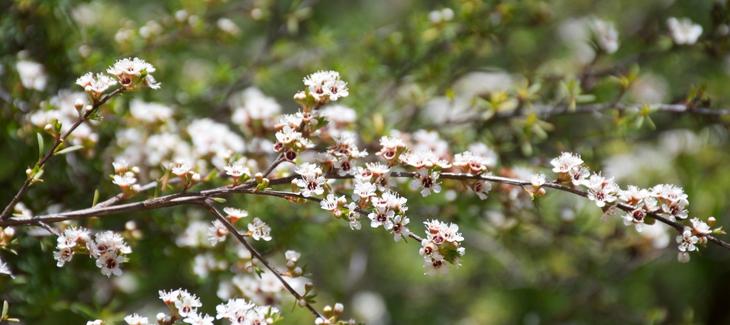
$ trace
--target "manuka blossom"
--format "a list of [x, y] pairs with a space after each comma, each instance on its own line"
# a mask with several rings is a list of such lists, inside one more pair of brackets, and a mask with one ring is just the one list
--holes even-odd
[[388, 230], [392, 229], [393, 225], [393, 221], [391, 220], [395, 217], [395, 212], [386, 207], [380, 206], [376, 206], [373, 212], [369, 213], [368, 217], [371, 221], [371, 228], [377, 228], [381, 226], [385, 229]]
[[149, 322], [147, 317], [143, 317], [135, 313], [136, 314], [129, 315], [124, 318], [124, 321], [129, 325], [149, 325]]
[[182, 289], [177, 289], [169, 291], [159, 290], [159, 297], [168, 307], [176, 311], [178, 315], [184, 318], [197, 315], [197, 309], [202, 306], [200, 299], [194, 294], [192, 294], [186, 290]]
[[439, 180], [440, 174], [435, 171], [430, 171], [424, 169], [417, 171], [411, 183], [411, 189], [416, 190], [420, 188], [420, 194], [424, 197], [428, 196], [432, 193], [437, 193], [441, 192], [441, 185], [439, 184]]
[[214, 220], [211, 225], [208, 229], [208, 239], [211, 245], [211, 246], [215, 246], [219, 243], [225, 241], [226, 238], [229, 232], [223, 223], [218, 220]]
[[424, 150], [420, 151], [416, 151], [408, 152], [400, 156], [400, 160], [405, 164], [418, 169], [429, 168], [435, 168], [446, 169], [451, 167], [451, 164], [447, 161], [439, 157], [434, 151], [428, 150]]
[[232, 324], [271, 324], [269, 317], [277, 317], [279, 311], [277, 308], [268, 306], [259, 306], [243, 299], [231, 299], [224, 303], [217, 306], [216, 305], [217, 319], [226, 319]]
[[464, 239], [462, 235], [458, 232], [459, 226], [453, 223], [449, 224], [435, 220], [430, 220], [425, 222], [427, 237], [423, 239], [419, 253], [424, 259], [424, 265], [427, 274], [439, 274], [447, 271], [447, 262], [452, 264], [459, 265], [459, 258], [464, 255], [465, 249], [461, 247], [461, 243]]
[[247, 179], [251, 177], [251, 170], [245, 164], [245, 159], [239, 159], [226, 165], [224, 168], [225, 174], [235, 179], [239, 179], [242, 178]]
[[321, 208], [332, 213], [337, 217], [341, 216], [343, 212], [342, 209], [347, 203], [346, 196], [340, 196], [338, 197], [331, 193], [330, 192], [320, 203]]
[[119, 234], [109, 231], [104, 231], [95, 235], [94, 241], [87, 244], [90, 255], [96, 259], [96, 265], [100, 268], [102, 273], [108, 277], [112, 275], [120, 276], [122, 272], [120, 265], [128, 260], [126, 256], [131, 253], [131, 249]]
[[241, 209], [230, 207], [226, 207], [222, 210], [226, 215], [227, 219], [232, 223], [235, 223], [240, 219], [248, 217], [248, 211]]
[[377, 186], [369, 181], [361, 181], [357, 179], [354, 186], [353, 193], [352, 197], [353, 201], [367, 201], [371, 197], [376, 196]]
[[213, 325], [214, 317], [213, 317], [209, 315], [200, 313], [198, 313], [190, 315], [183, 319], [183, 322], [192, 325]]
[[257, 241], [259, 240], [270, 241], [272, 238], [270, 234], [271, 230], [270, 226], [269, 226], [259, 218], [254, 218], [252, 222], [248, 224], [247, 229], [248, 227], [248, 233], [253, 239]]
[[667, 25], [671, 34], [671, 36], [674, 42], [679, 45], [691, 45], [696, 43], [703, 31], [703, 29], [701, 25], [693, 23], [689, 18], [679, 18], [671, 17], [667, 19]]
[[391, 231], [394, 237], [395, 242], [405, 238], [410, 234], [410, 230], [407, 227], [407, 225], [410, 221], [408, 217], [404, 215], [396, 215], [392, 220], [392, 224]]
[[474, 182], [470, 185], [470, 189], [475, 193], [480, 200], [484, 200], [488, 198], [488, 194], [491, 190], [492, 188], [492, 184], [486, 181], [482, 180], [479, 180]]
[[57, 266], [61, 267], [66, 263], [71, 261], [76, 251], [82, 248], [85, 248], [91, 244], [91, 236], [88, 230], [84, 228], [78, 228], [73, 226], [64, 230], [64, 231], [57, 239], [56, 251], [54, 253], [54, 258], [57, 262]]
[[391, 137], [385, 136], [381, 137], [379, 141], [381, 146], [381, 150], [375, 154], [384, 159], [390, 163], [395, 163], [400, 154], [404, 152], [406, 148], [406, 144], [400, 138], [396, 137]]
[[453, 166], [458, 168], [462, 171], [468, 173], [476, 175], [480, 175], [486, 171], [491, 162], [489, 158], [481, 156], [475, 154], [470, 151], [465, 151], [465, 152], [454, 155]]
[[681, 187], [669, 184], [661, 184], [654, 186], [651, 190], [651, 195], [655, 198], [660, 209], [658, 213], [663, 216], [673, 220], [680, 219], [686, 219], [688, 216], [687, 206], [689, 205], [688, 198]]
[[9, 267], [4, 261], [0, 260], [0, 274], [2, 274], [12, 277], [10, 278], [14, 278], [14, 276], [12, 273], [12, 272]]
[[336, 101], [340, 98], [348, 97], [349, 93], [347, 83], [341, 80], [338, 72], [332, 71], [318, 71], [304, 78], [303, 82], [307, 88], [308, 93], [319, 103], [322, 104], [332, 101]]
[[594, 202], [597, 206], [602, 208], [608, 204], [614, 203], [617, 199], [619, 188], [617, 184], [613, 180], [613, 178], [606, 178], [598, 174], [593, 174], [584, 182], [588, 190], [587, 198]]
[[325, 192], [323, 186], [327, 180], [322, 175], [322, 170], [317, 165], [310, 163], [304, 163], [294, 171], [302, 177], [295, 179], [291, 182], [300, 188], [302, 196], [309, 197], [315, 195], [321, 195]]
[[551, 160], [552, 170], [553, 172], [558, 174], [558, 179], [565, 182], [570, 181], [574, 185], [580, 185], [589, 175], [588, 169], [583, 166], [583, 161], [580, 156], [577, 154], [567, 152], [563, 152], [560, 156]]
[[82, 87], [86, 93], [90, 95], [92, 98], [97, 99], [110, 87], [116, 84], [116, 82], [114, 79], [107, 75], [99, 73], [95, 74], [88, 72], [80, 77], [76, 80], [76, 84]]
[[602, 50], [609, 54], [611, 54], [617, 51], [619, 47], [618, 31], [616, 30], [615, 25], [611, 22], [595, 18], [591, 21], [590, 28], [597, 45]]
[[156, 71], [152, 65], [141, 59], [137, 58], [125, 58], [118, 61], [107, 69], [107, 73], [116, 77], [122, 87], [126, 89], [133, 89], [140, 83], [153, 89], [159, 89], [161, 84], [157, 82], [151, 74]]

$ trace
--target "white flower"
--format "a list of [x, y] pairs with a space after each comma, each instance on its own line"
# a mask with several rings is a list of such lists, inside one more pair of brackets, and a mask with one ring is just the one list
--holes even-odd
[[360, 230], [361, 228], [360, 217], [360, 213], [357, 211], [358, 207], [356, 203], [355, 202], [351, 202], [347, 207], [348, 211], [347, 218], [348, 216], [349, 225], [352, 231], [353, 230]]
[[414, 190], [421, 188], [420, 194], [424, 197], [428, 196], [432, 193], [439, 193], [441, 190], [441, 186], [438, 181], [440, 174], [435, 171], [430, 172], [430, 174], [428, 170], [419, 170], [416, 174], [414, 179], [411, 183], [411, 188]]
[[289, 262], [296, 263], [299, 259], [301, 256], [301, 254], [300, 253], [293, 250], [287, 250], [285, 253], [285, 257], [288, 263]]
[[141, 316], [135, 313], [136, 314], [129, 315], [124, 318], [125, 322], [129, 325], [149, 325], [149, 323], [148, 318], [144, 317]]
[[703, 29], [701, 25], [693, 23], [690, 19], [686, 18], [679, 18], [671, 17], [667, 19], [667, 24], [669, 28], [672, 38], [676, 44], [683, 45], [691, 45], [696, 43], [703, 31]]
[[377, 189], [376, 185], [369, 182], [357, 182], [357, 179], [353, 191], [353, 200], [356, 201], [363, 200], [367, 200], [371, 197], [375, 196], [376, 191]]
[[111, 277], [111, 275], [120, 276], [122, 275], [121, 264], [127, 261], [127, 257], [113, 253], [108, 253], [97, 257], [96, 262], [96, 266], [101, 269], [101, 273], [107, 277]]
[[697, 247], [696, 245], [699, 241], [699, 237], [693, 234], [691, 227], [685, 227], [681, 235], [676, 236], [676, 242], [679, 244], [677, 249], [681, 252], [689, 252], [696, 251]]
[[598, 207], [604, 207], [606, 204], [615, 202], [618, 198], [617, 195], [619, 188], [617, 184], [613, 180], [613, 178], [606, 178], [598, 174], [594, 174], [584, 183], [588, 189], [588, 199], [594, 201]]
[[609, 54], [613, 53], [617, 51], [619, 47], [618, 32], [612, 22], [607, 21], [595, 18], [591, 21], [590, 28], [596, 41], [598, 46], [604, 51]]
[[309, 197], [313, 195], [321, 195], [325, 192], [323, 186], [327, 180], [322, 175], [322, 170], [317, 165], [310, 163], [304, 163], [294, 171], [302, 177], [295, 179], [291, 182], [302, 190], [301, 194], [306, 197]]
[[406, 226], [410, 221], [408, 217], [403, 215], [398, 215], [393, 218], [392, 222], [393, 226], [392, 225], [391, 232], [393, 233], [395, 242], [405, 238], [410, 234], [410, 230]]
[[248, 217], [249, 213], [245, 210], [231, 207], [225, 207], [223, 210], [226, 215], [227, 218], [233, 223], [234, 223], [239, 220], [239, 219]]
[[47, 76], [42, 65], [36, 62], [27, 60], [19, 60], [16, 64], [16, 68], [20, 77], [21, 83], [24, 88], [28, 89], [43, 90], [47, 83]]
[[688, 198], [681, 187], [669, 184], [660, 184], [654, 186], [651, 190], [651, 195], [657, 200], [656, 204], [660, 210], [658, 213], [673, 220], [676, 218], [681, 219], [686, 219], [688, 216], [687, 206], [689, 205]]
[[645, 211], [641, 209], [636, 209], [624, 215], [623, 219], [626, 226], [634, 224], [637, 232], [642, 232], [644, 225], [644, 219], [646, 215]]
[[431, 11], [428, 16], [430, 21], [435, 24], [437, 24], [449, 21], [453, 19], [454, 15], [454, 13], [452, 9], [448, 8], [443, 8], [443, 9]]
[[191, 316], [196, 314], [198, 308], [202, 306], [202, 304], [197, 296], [193, 294], [191, 294], [185, 290], [180, 290], [179, 293], [178, 299], [175, 300], [174, 304], [177, 309], [180, 316], [185, 317]]
[[247, 227], [250, 234], [253, 239], [258, 241], [259, 240], [269, 241], [273, 238], [270, 235], [271, 228], [268, 225], [258, 218], [254, 218], [254, 220], [250, 223], [249, 223]]
[[112, 178], [112, 182], [116, 185], [122, 188], [127, 188], [137, 183], [137, 179], [135, 174], [132, 172], [127, 172], [121, 175], [113, 175]]
[[488, 166], [492, 164], [492, 159], [474, 154], [470, 151], [465, 151], [465, 152], [457, 154], [454, 157], [453, 166], [457, 167], [462, 168], [463, 171], [477, 175], [478, 175], [486, 171]]
[[545, 175], [540, 173], [541, 174], [533, 174], [530, 180], [532, 186], [536, 188], [540, 188], [541, 187], [545, 184], [546, 180], [546, 176]]
[[325, 103], [329, 101], [335, 101], [341, 98], [347, 97], [349, 94], [347, 83], [341, 80], [338, 72], [332, 71], [318, 71], [304, 78], [303, 82], [308, 89], [309, 94], [317, 101], [321, 103]]
[[407, 147], [401, 138], [395, 137], [391, 137], [385, 136], [381, 137], [379, 141], [381, 146], [381, 150], [376, 154], [380, 156], [384, 159], [389, 161], [397, 158], [399, 153], [403, 151]]
[[187, 174], [192, 171], [192, 166], [185, 162], [183, 161], [179, 160], [170, 164], [168, 168], [169, 168], [174, 175], [179, 176], [183, 176]]
[[107, 75], [99, 73], [95, 74], [88, 72], [80, 77], [76, 80], [76, 84], [80, 86], [89, 94], [93, 97], [98, 98], [102, 94], [110, 87], [116, 84], [115, 80]]
[[560, 156], [551, 160], [551, 165], [553, 166], [552, 171], [556, 173], [561, 173], [565, 174], [578, 167], [582, 166], [583, 162], [580, 155], [568, 152], [562, 152]]
[[710, 234], [713, 232], [712, 231], [709, 225], [703, 221], [697, 218], [693, 218], [689, 221], [691, 222], [693, 232], [701, 236], [705, 236]]
[[12, 273], [12, 272], [9, 267], [4, 261], [0, 260], [0, 274], [4, 274], [9, 276], [14, 279], [14, 275]]
[[214, 220], [211, 225], [208, 229], [208, 239], [211, 245], [211, 246], [215, 246], [219, 243], [225, 241], [226, 238], [229, 232], [225, 225], [218, 220]]
[[157, 89], [161, 86], [154, 78], [151, 73], [155, 72], [155, 68], [150, 64], [143, 60], [135, 57], [136, 58], [125, 58], [118, 61], [107, 69], [107, 73], [108, 73], [116, 77], [122, 86], [129, 89], [133, 89], [136, 85], [140, 81], [147, 86], [153, 89]]
[[629, 185], [627, 190], [619, 190], [619, 199], [623, 202], [634, 207], [639, 208], [644, 204], [646, 199], [649, 198], [650, 194], [649, 190], [639, 188], [639, 187], [633, 185]]
[[90, 254], [95, 257], [110, 253], [131, 254], [131, 248], [127, 245], [122, 236], [111, 231], [104, 231], [95, 235], [95, 240], [87, 244]]
[[160, 290], [158, 291], [159, 297], [164, 303], [168, 305], [173, 304], [175, 303], [180, 295], [180, 291], [179, 289], [177, 290], [169, 290], [171, 291]]
[[87, 321], [86, 325], [103, 325], [103, 321], [99, 319], [98, 319], [91, 321]]
[[376, 206], [373, 212], [369, 213], [368, 217], [371, 221], [371, 227], [376, 228], [382, 225], [384, 229], [389, 230], [393, 228], [393, 223], [392, 221], [395, 215], [394, 211], [391, 210], [385, 207], [378, 207]]
[[320, 203], [321, 208], [332, 213], [336, 216], [340, 216], [342, 213], [340, 207], [344, 206], [347, 202], [345, 196], [340, 196], [338, 197], [331, 193], [330, 192]]
[[475, 193], [480, 200], [484, 200], [488, 198], [488, 194], [491, 190], [493, 185], [489, 182], [481, 180], [475, 182], [470, 186], [471, 190]]
[[189, 316], [183, 319], [183, 322], [193, 325], [213, 325], [214, 318], [213, 317], [206, 314], [196, 314], [198, 313], [190, 315]]
[[236, 178], [239, 178], [245, 175], [247, 178], [251, 176], [251, 170], [243, 164], [246, 162], [242, 159], [240, 159], [225, 166], [224, 168], [226, 175]]
[[173, 109], [166, 105], [159, 103], [147, 102], [137, 99], [133, 99], [130, 104], [130, 113], [134, 119], [147, 123], [166, 123], [173, 117]]

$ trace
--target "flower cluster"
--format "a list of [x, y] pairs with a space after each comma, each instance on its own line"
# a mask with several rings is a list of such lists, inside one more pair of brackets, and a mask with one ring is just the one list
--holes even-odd
[[160, 89], [160, 84], [155, 79], [152, 74], [156, 69], [152, 65], [141, 59], [134, 57], [136, 58], [128, 58], [120, 59], [107, 69], [107, 73], [117, 78], [117, 79], [121, 86], [128, 90], [131, 90], [141, 84], [153, 89]]
[[114, 173], [111, 177], [112, 181], [115, 185], [119, 186], [122, 191], [123, 192], [128, 194], [138, 192], [140, 189], [140, 185], [136, 183], [138, 182], [137, 176], [139, 173], [139, 168], [135, 166], [130, 166], [129, 163], [124, 160], [117, 160], [112, 163], [114, 171]]
[[279, 312], [278, 308], [267, 306], [260, 306], [244, 299], [231, 299], [224, 303], [216, 306], [216, 319], [226, 319], [232, 324], [272, 324], [279, 316]]
[[667, 18], [667, 24], [672, 38], [675, 43], [679, 45], [690, 45], [695, 44], [701, 35], [703, 30], [702, 26], [698, 24], [693, 23], [689, 18], [683, 18], [679, 19], [674, 17]]
[[426, 229], [426, 237], [422, 241], [419, 253], [424, 259], [424, 265], [427, 274], [437, 274], [446, 272], [448, 269], [447, 262], [452, 264], [459, 265], [459, 258], [464, 255], [465, 249], [460, 245], [464, 239], [462, 235], [458, 232], [459, 228], [457, 224], [441, 222], [435, 219], [424, 222]]
[[100, 73], [96, 73], [88, 72], [80, 77], [76, 80], [76, 84], [82, 87], [87, 94], [89, 94], [94, 101], [98, 100], [104, 93], [108, 89], [112, 86], [116, 85], [117, 82], [111, 77], [107, 75]]
[[57, 238], [56, 250], [54, 253], [54, 258], [57, 262], [57, 266], [61, 267], [66, 263], [71, 261], [75, 253], [88, 253], [92, 258], [96, 259], [96, 266], [100, 268], [103, 275], [110, 277], [112, 274], [117, 276], [122, 275], [121, 264], [127, 261], [126, 255], [131, 254], [131, 249], [126, 243], [121, 235], [110, 231], [106, 231], [96, 234], [92, 241], [89, 230], [83, 228], [69, 227]]
[[342, 176], [353, 175], [355, 171], [353, 164], [353, 160], [368, 156], [366, 151], [358, 149], [354, 135], [350, 133], [340, 133], [334, 138], [335, 144], [329, 147], [326, 153], [321, 156], [320, 160], [332, 168], [336, 169], [338, 175]]
[[411, 221], [405, 214], [408, 209], [406, 205], [407, 199], [393, 192], [388, 191], [383, 193], [378, 197], [373, 195], [370, 199], [373, 211], [367, 215], [371, 222], [371, 227], [374, 228], [382, 227], [393, 234], [395, 241], [399, 241], [411, 234], [406, 225]]
[[[558, 181], [573, 186], [582, 186], [586, 188], [586, 196], [598, 206], [607, 212], [617, 206], [628, 211], [623, 217], [624, 223], [628, 225], [634, 225], [637, 231], [641, 232], [645, 224], [649, 223], [646, 216], [653, 215], [664, 218], [674, 222], [688, 219], [688, 197], [680, 186], [668, 184], [658, 184], [649, 189], [644, 189], [631, 185], [624, 190], [610, 178], [596, 173], [592, 174], [588, 168], [583, 165], [583, 161], [578, 154], [564, 152], [558, 157], [551, 160], [552, 170], [558, 174]], [[678, 247], [680, 251], [680, 261], [687, 261], [690, 257], [685, 253], [695, 251], [697, 243], [706, 243], [706, 236], [712, 233], [708, 225], [699, 219], [695, 218], [691, 220], [692, 227], [685, 228], [681, 235], [677, 237]]]
[[318, 71], [311, 74], [303, 79], [304, 84], [307, 88], [306, 90], [307, 94], [313, 98], [318, 104], [322, 105], [332, 101], [336, 101], [340, 98], [348, 97], [349, 93], [347, 83], [341, 80], [338, 72], [334, 71]]

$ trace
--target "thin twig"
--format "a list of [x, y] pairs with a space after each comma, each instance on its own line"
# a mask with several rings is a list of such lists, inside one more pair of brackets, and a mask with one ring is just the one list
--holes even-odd
[[295, 299], [297, 304], [303, 303], [306, 308], [316, 317], [325, 319], [316, 309], [283, 278], [279, 271], [272, 267], [262, 254], [259, 253], [246, 239], [244, 235], [239, 232], [233, 224], [232, 224], [218, 211], [210, 200], [204, 200], [201, 204], [207, 208], [215, 218], [225, 226], [228, 230], [251, 254], [255, 258], [277, 277], [280, 282]]
[[[79, 118], [63, 135], [55, 137], [53, 145], [49, 149], [36, 163], [35, 166], [42, 169], [48, 160], [55, 155], [57, 149], [70, 135], [78, 127], [85, 122], [104, 104], [110, 99], [116, 95], [123, 92], [125, 88], [121, 87], [109, 93], [93, 104], [92, 108], [82, 115]], [[15, 195], [13, 197], [0, 214], [0, 219], [6, 220], [10, 217], [14, 207], [21, 200], [23, 196], [28, 190], [32, 184], [33, 180], [33, 175], [27, 175], [26, 179]]]
[[[242, 193], [283, 197], [302, 198], [318, 202], [321, 199], [305, 197], [297, 193], [268, 190], [258, 191], [254, 189], [255, 182], [250, 181], [234, 187], [224, 186], [198, 192], [193, 192], [172, 194], [142, 201], [105, 207], [95, 207], [36, 217], [29, 219], [12, 219], [0, 221], [0, 226], [7, 226], [35, 224], [40, 221], [48, 223], [54, 223], [72, 219], [80, 219], [95, 216], [109, 215], [144, 210], [151, 210], [166, 207], [198, 203], [210, 198], [226, 196], [235, 193]], [[457, 173], [441, 173], [440, 178], [458, 180], [481, 180], [496, 183], [523, 187], [532, 185], [531, 181], [505, 177], [489, 175], [477, 175]], [[541, 187], [570, 193], [583, 197], [587, 197], [587, 192], [573, 187], [554, 182], [547, 182]], [[682, 231], [685, 227], [681, 223], [670, 220], [654, 213], [648, 213], [647, 216], [670, 226], [678, 231]], [[730, 249], [730, 243], [711, 235], [705, 235], [708, 240], [726, 249]], [[290, 176], [271, 180], [270, 185], [289, 184], [295, 177]], [[413, 178], [417, 175], [412, 172], [392, 172], [390, 177]], [[636, 208], [629, 205], [621, 203], [615, 206], [628, 213]], [[331, 179], [348, 179], [354, 176], [340, 176], [335, 174], [325, 175]]]

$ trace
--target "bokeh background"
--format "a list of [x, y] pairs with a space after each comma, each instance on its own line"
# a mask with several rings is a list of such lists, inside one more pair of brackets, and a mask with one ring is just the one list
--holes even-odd
[[[718, 225], [730, 226], [729, 118], [655, 112], [647, 120], [629, 112], [571, 113], [539, 118], [492, 116], [494, 99], [503, 89], [509, 98], [525, 82], [542, 84], [534, 102], [562, 106], [561, 82], [575, 78], [583, 82], [584, 103], [609, 102], [620, 96], [625, 103], [677, 103], [692, 97], [701, 107], [730, 108], [730, 7], [725, 1], [507, 1], [419, 1], [414, 0], [320, 1], [136, 1], [8, 0], [0, 2], [0, 202], [6, 203], [24, 179], [23, 170], [37, 158], [36, 139], [26, 117], [63, 89], [74, 89], [75, 78], [88, 71], [101, 71], [121, 57], [138, 56], [155, 65], [163, 89], [126, 95], [109, 103], [94, 146], [51, 162], [43, 184], [34, 187], [23, 202], [34, 213], [87, 207], [96, 189], [105, 197], [117, 193], [107, 176], [118, 148], [115, 137], [133, 98], [172, 106], [175, 120], [186, 121], [206, 117], [237, 129], [231, 118], [230, 97], [253, 85], [278, 101], [285, 112], [297, 111], [291, 97], [301, 87], [301, 78], [318, 69], [336, 69], [350, 85], [350, 96], [341, 102], [358, 111], [357, 129], [365, 145], [392, 131], [438, 130], [455, 153], [475, 142], [485, 143], [499, 155], [499, 170], [530, 176], [530, 171], [548, 171], [549, 159], [566, 150], [580, 153], [590, 166], [616, 178], [621, 185], [681, 184], [690, 197], [690, 216], [718, 218]], [[449, 185], [441, 194], [423, 198], [402, 186], [414, 231], [422, 231], [418, 223], [433, 217], [458, 223], [466, 238], [463, 266], [442, 277], [424, 277], [416, 243], [394, 243], [390, 235], [366, 228], [354, 233], [313, 204], [296, 205], [279, 199], [235, 198], [229, 202], [272, 224], [274, 240], [257, 246], [281, 264], [285, 249], [299, 250], [318, 292], [317, 306], [344, 302], [347, 315], [371, 324], [729, 324], [730, 252], [713, 246], [702, 249], [687, 265], [676, 262], [675, 233], [661, 227], [639, 234], [615, 217], [605, 217], [592, 203], [567, 194], [551, 193], [533, 202], [510, 198], [509, 192], [497, 191], [484, 201]], [[124, 230], [126, 220], [134, 220], [142, 235], [130, 241], [134, 251], [122, 277], [107, 280], [88, 259], [78, 258], [64, 268], [57, 268], [51, 254], [56, 241], [38, 229], [18, 228], [15, 240], [0, 253], [16, 274], [16, 278], [0, 277], [0, 297], [10, 303], [10, 313], [26, 324], [82, 324], [97, 317], [120, 321], [127, 313], [144, 312], [150, 317], [165, 307], [157, 299], [157, 290], [183, 287], [202, 296], [205, 311], [214, 314], [219, 284], [232, 276], [223, 269], [199, 276], [193, 272], [193, 260], [199, 251], [174, 244], [191, 220], [205, 217], [199, 209], [173, 208], [81, 222], [87, 228]], [[596, 17], [615, 22], [621, 45], [615, 54], [599, 55], [586, 39], [588, 20]], [[673, 46], [665, 23], [667, 17], [687, 17], [703, 26], [703, 35], [695, 46]], [[47, 78], [43, 87], [24, 87], [16, 70], [19, 60], [40, 63]], [[311, 315], [284, 300], [282, 324], [312, 323]], [[626, 75], [631, 69], [639, 78], [624, 95], [611, 76]], [[431, 13], [447, 7], [454, 11], [452, 19], [440, 21]]]

